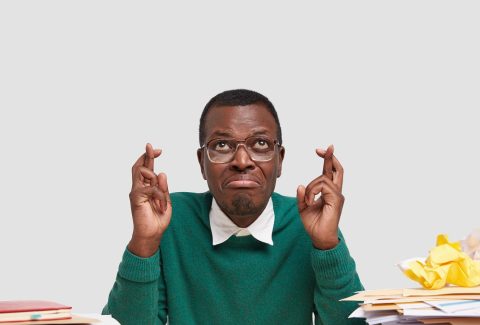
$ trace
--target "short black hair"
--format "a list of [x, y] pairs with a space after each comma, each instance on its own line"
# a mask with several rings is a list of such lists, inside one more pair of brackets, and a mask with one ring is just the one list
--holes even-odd
[[205, 121], [207, 114], [211, 108], [221, 106], [243, 106], [260, 103], [265, 105], [265, 106], [273, 116], [277, 127], [277, 140], [281, 146], [282, 142], [282, 134], [279, 119], [276, 111], [273, 105], [269, 99], [260, 93], [251, 90], [243, 89], [236, 89], [232, 90], [228, 90], [218, 94], [212, 98], [210, 100], [206, 105], [201, 115], [199, 127], [199, 142], [201, 147], [204, 144], [206, 135], [205, 134]]

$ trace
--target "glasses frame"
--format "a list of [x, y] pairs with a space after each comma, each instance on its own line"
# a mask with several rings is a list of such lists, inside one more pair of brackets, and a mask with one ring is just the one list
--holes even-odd
[[[249, 151], [246, 146], [246, 142], [248, 139], [256, 137], [261, 138], [266, 138], [270, 140], [270, 138], [266, 137], [252, 135], [242, 140], [238, 140], [233, 138], [227, 139], [229, 138], [215, 138], [211, 139], [199, 148], [202, 149], [206, 149], [206, 154], [210, 162], [216, 164], [224, 164], [229, 163], [234, 160], [236, 154], [240, 145], [243, 145], [250, 159], [255, 162], [268, 162], [272, 160], [275, 155], [275, 148], [280, 147], [281, 147], [281, 145], [277, 139], [273, 140], [274, 149], [274, 153], [270, 159], [266, 160], [260, 160], [252, 159], [254, 158], [250, 155]], [[236, 141], [236, 147], [231, 159], [225, 162], [217, 162], [212, 160], [209, 154], [208, 146], [211, 142], [217, 140], [232, 140]]]

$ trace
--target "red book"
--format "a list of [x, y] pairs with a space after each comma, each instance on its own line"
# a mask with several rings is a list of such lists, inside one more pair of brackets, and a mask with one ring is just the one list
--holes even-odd
[[14, 301], [0, 301], [0, 323], [7, 322], [17, 322], [35, 320], [42, 320], [67, 319], [71, 318], [71, 311], [72, 307], [61, 304], [55, 302], [38, 300], [18, 300]]

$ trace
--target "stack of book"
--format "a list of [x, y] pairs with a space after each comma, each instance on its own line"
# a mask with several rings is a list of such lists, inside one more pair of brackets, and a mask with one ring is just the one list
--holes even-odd
[[480, 286], [468, 288], [451, 286], [436, 290], [412, 289], [371, 290], [359, 292], [356, 294], [342, 300], [349, 301], [357, 301], [361, 302], [359, 308], [352, 313], [351, 318], [365, 318], [367, 323], [371, 325], [376, 324], [389, 325], [402, 324], [417, 325], [430, 324], [440, 324], [463, 325], [480, 324]]
[[55, 302], [40, 300], [11, 300], [9, 301], [0, 301], [0, 325], [8, 325], [13, 324], [17, 325], [38, 324], [89, 324], [99, 322], [94, 319], [79, 317], [71, 314], [72, 307]]
[[57, 303], [48, 301], [34, 300], [21, 300], [17, 301], [0, 301], [0, 323], [39, 320], [55, 320], [68, 319], [72, 318], [71, 311], [72, 307]]

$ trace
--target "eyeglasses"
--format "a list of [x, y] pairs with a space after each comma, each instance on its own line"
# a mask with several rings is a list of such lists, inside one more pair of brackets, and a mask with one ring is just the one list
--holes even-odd
[[280, 146], [277, 140], [273, 140], [267, 137], [261, 136], [251, 136], [241, 141], [234, 139], [223, 139], [217, 138], [209, 141], [201, 147], [201, 149], [206, 148], [208, 158], [213, 163], [227, 163], [233, 160], [239, 145], [243, 145], [252, 160], [258, 162], [263, 162], [270, 161], [274, 155], [276, 146]]

